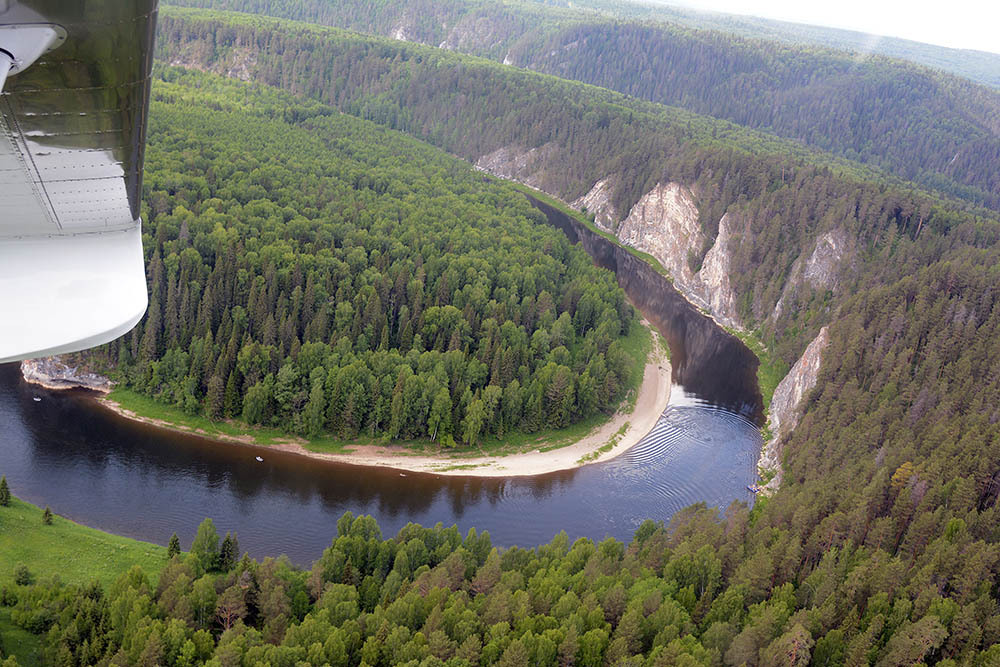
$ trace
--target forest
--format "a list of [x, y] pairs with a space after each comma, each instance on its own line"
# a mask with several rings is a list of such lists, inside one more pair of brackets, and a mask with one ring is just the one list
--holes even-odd
[[262, 2], [258, 0], [171, 0], [171, 4], [214, 8], [269, 15], [395, 37], [451, 49], [590, 84], [759, 129], [869, 165], [959, 199], [1000, 211], [1000, 178], [992, 166], [1000, 162], [1000, 91], [952, 75], [881, 56], [864, 57], [824, 48], [735, 36], [732, 32], [698, 30], [653, 20], [657, 12], [646, 7], [623, 12], [639, 16], [627, 21], [586, 11], [524, 3], [453, 0], [446, 2]]
[[448, 446], [475, 444], [482, 435], [565, 427], [573, 422], [616, 409], [633, 378], [620, 338], [639, 323], [612, 274], [594, 267], [585, 252], [546, 225], [522, 196], [456, 160], [405, 137], [273, 90], [242, 86], [217, 77], [174, 69], [162, 72], [153, 95], [144, 214], [151, 298], [147, 316], [130, 334], [92, 354], [129, 388], [211, 419], [233, 418], [312, 437], [327, 433], [348, 441], [362, 434], [396, 440], [429, 439]]
[[640, 101], [605, 90], [426, 47], [301, 24], [285, 24], [261, 17], [170, 9], [161, 19], [160, 58], [225, 73], [256, 53], [252, 73], [257, 79], [412, 135], [471, 161], [503, 148], [537, 149], [545, 156], [534, 176], [540, 189], [570, 202], [612, 173], [616, 177], [610, 200], [615, 210], [625, 212], [659, 182], [678, 181], [699, 192], [700, 225], [707, 239], [715, 239], [722, 214], [734, 210], [752, 221], [750, 238], [735, 249], [731, 277], [745, 325], [760, 332], [785, 362], [791, 365], [835, 311], [828, 290], [801, 286], [788, 295], [781, 317], [771, 317], [794, 263], [822, 233], [840, 229], [860, 247], [895, 256], [893, 262], [875, 261], [878, 254], [866, 256], [855, 270], [846, 271], [839, 291], [849, 293], [880, 282], [900, 265], [927, 263], [953, 242], [984, 247], [997, 240], [997, 225], [982, 223], [996, 215], [985, 211], [972, 212], [903, 182], [889, 181], [867, 167], [823, 153], [806, 151], [796, 144], [726, 122]]
[[[189, 65], [238, 74], [237, 62], [279, 91], [171, 69], [159, 73], [146, 184], [152, 306], [139, 332], [96, 354], [117, 365], [144, 391], [203, 410], [280, 421], [286, 405], [302, 405], [300, 427], [308, 430], [314, 375], [329, 430], [370, 428], [373, 413], [390, 430], [415, 427], [407, 399], [450, 395], [452, 437], [463, 439], [473, 405], [486, 405], [496, 363], [501, 378], [508, 348], [522, 398], [566, 368], [576, 386], [554, 402], [543, 388], [538, 420], [559, 420], [567, 395], [580, 402], [582, 370], [600, 367], [615, 380], [615, 340], [635, 322], [608, 275], [593, 272], [586, 256], [544, 225], [510, 189], [385, 128], [400, 129], [472, 161], [502, 146], [554, 146], [542, 189], [570, 200], [612, 172], [624, 176], [615, 195], [622, 211], [665, 177], [698, 187], [702, 228], [711, 236], [723, 212], [738, 211], [754, 221], [731, 267], [742, 313], [791, 361], [824, 324], [831, 338], [816, 389], [803, 399], [804, 416], [785, 444], [782, 487], [752, 507], [688, 507], [665, 523], [646, 522], [630, 542], [554, 539], [538, 548], [494, 549], [487, 534], [409, 525], [387, 540], [372, 518], [344, 516], [329, 549], [307, 571], [277, 559], [240, 559], [232, 537], [224, 553], [211, 523], [158, 573], [132, 570], [110, 587], [60, 582], [44, 572], [2, 586], [0, 603], [19, 628], [41, 637], [47, 659], [56, 664], [644, 665], [998, 665], [1000, 655], [1000, 224], [996, 216], [836, 157], [726, 123], [574, 83], [416, 45], [248, 17], [170, 10], [161, 19], [160, 56]], [[837, 291], [797, 290], [779, 318], [769, 318], [796, 258], [809, 253], [817, 233], [843, 228], [858, 250]], [[383, 383], [383, 408], [369, 407], [368, 422], [350, 422], [332, 396], [366, 369]], [[407, 247], [393, 247], [386, 230], [410, 233], [405, 210], [428, 228]], [[456, 282], [435, 258], [457, 249], [471, 254]], [[524, 268], [509, 278], [483, 260], [494, 253]], [[594, 318], [576, 317], [592, 283]], [[505, 420], [501, 389], [498, 428], [533, 428]], [[403, 149], [421, 157], [422, 170], [398, 158]], [[419, 304], [425, 320], [403, 335]], [[497, 243], [496, 227], [511, 230], [509, 246]], [[336, 296], [341, 280], [355, 290], [347, 300]], [[279, 136], [280, 152], [267, 142], [263, 127]], [[426, 327], [433, 306], [438, 328]], [[305, 253], [323, 243], [315, 261]]]

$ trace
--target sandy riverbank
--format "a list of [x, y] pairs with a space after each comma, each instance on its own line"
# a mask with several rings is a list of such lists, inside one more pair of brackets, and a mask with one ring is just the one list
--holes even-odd
[[[653, 427], [664, 410], [670, 397], [671, 379], [670, 363], [658, 348], [649, 357], [634, 408], [631, 412], [619, 412], [611, 419], [574, 444], [544, 452], [537, 450], [528, 453], [468, 458], [454, 458], [439, 456], [410, 455], [402, 448], [371, 446], [361, 446], [346, 454], [330, 454], [311, 452], [299, 444], [290, 443], [272, 446], [278, 449], [325, 460], [358, 465], [386, 467], [409, 471], [463, 476], [502, 477], [537, 475], [580, 467], [580, 458], [598, 454], [587, 460], [586, 464], [606, 461], [621, 455], [640, 441]], [[608, 452], [598, 453], [599, 449], [614, 439], [624, 426], [626, 430]]]
[[[464, 476], [502, 477], [535, 475], [580, 467], [580, 458], [589, 457], [585, 464], [601, 462], [617, 457], [639, 442], [652, 428], [665, 408], [670, 397], [671, 375], [669, 359], [654, 341], [633, 410], [620, 412], [574, 444], [544, 452], [538, 450], [504, 456], [463, 457], [415, 455], [404, 447], [362, 446], [353, 447], [349, 453], [335, 454], [310, 451], [302, 443], [293, 441], [271, 445], [258, 445], [251, 436], [230, 436], [211, 434], [195, 429], [184, 428], [163, 420], [142, 416], [107, 398], [96, 399], [99, 405], [125, 418], [163, 428], [225, 441], [260, 447], [264, 450], [279, 450], [312, 458], [355, 465], [386, 467], [405, 471]], [[616, 440], [616, 445], [606, 452], [598, 451], [612, 440]], [[625, 432], [618, 438], [618, 433], [624, 426]]]

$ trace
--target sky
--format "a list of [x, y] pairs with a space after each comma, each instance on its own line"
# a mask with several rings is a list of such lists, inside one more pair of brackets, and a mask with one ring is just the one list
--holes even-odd
[[743, 14], [794, 22], [848, 29], [880, 35], [892, 36], [954, 48], [965, 48], [1000, 53], [1000, 0], [950, 0], [946, 2], [922, 0], [659, 0], [664, 4], [675, 4], [697, 9], [710, 10], [734, 14]]

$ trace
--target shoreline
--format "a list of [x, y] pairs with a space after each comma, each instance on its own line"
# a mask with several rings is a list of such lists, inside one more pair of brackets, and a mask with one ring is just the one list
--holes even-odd
[[[290, 435], [288, 442], [269, 445], [257, 443], [252, 435], [234, 436], [207, 433], [201, 430], [182, 427], [164, 420], [142, 416], [104, 396], [93, 399], [98, 406], [123, 418], [164, 429], [214, 440], [269, 450], [274, 450], [314, 459], [358, 466], [391, 468], [399, 471], [454, 476], [495, 477], [531, 476], [574, 469], [587, 465], [610, 460], [624, 453], [640, 441], [654, 426], [665, 409], [671, 395], [671, 375], [670, 362], [654, 340], [646, 363], [633, 410], [627, 413], [619, 412], [573, 444], [544, 452], [539, 450], [502, 456], [484, 456], [469, 458], [415, 454], [402, 447], [367, 445], [356, 446], [346, 453], [312, 452]], [[599, 451], [611, 442], [615, 442], [608, 451]]]
[[[519, 179], [496, 176], [487, 169], [475, 166], [477, 170], [490, 174], [501, 181], [513, 183], [527, 196], [533, 196], [550, 205], [559, 205], [580, 224], [630, 253], [649, 265], [669, 280], [681, 297], [724, 332], [740, 341], [758, 361], [758, 389], [764, 399], [760, 378], [760, 367], [770, 356], [758, 352], [751, 343], [758, 345], [765, 354], [768, 348], [737, 320], [728, 325], [720, 320], [705, 301], [691, 290], [675, 281], [673, 277], [655, 257], [621, 241], [615, 232], [602, 226], [595, 220], [591, 221], [581, 217], [574, 205]], [[765, 439], [758, 453], [756, 467], [758, 482], [762, 481], [769, 470], [776, 470], [777, 474], [765, 485], [759, 488], [766, 493], [773, 493], [781, 481], [780, 461], [773, 467], [766, 466], [769, 442]], [[771, 427], [771, 402], [765, 402], [763, 406], [765, 420], [763, 430]], [[780, 384], [780, 379], [772, 390], [772, 403], [774, 392]], [[791, 368], [784, 375], [791, 373]]]
[[107, 378], [92, 372], [79, 372], [79, 366], [69, 367], [58, 355], [21, 361], [20, 368], [22, 378], [26, 383], [40, 386], [48, 390], [59, 391], [75, 389], [84, 389], [106, 395], [112, 391], [113, 383]]

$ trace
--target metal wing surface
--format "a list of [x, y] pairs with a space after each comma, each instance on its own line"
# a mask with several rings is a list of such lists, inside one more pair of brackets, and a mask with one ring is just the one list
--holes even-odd
[[157, 0], [0, 0], [0, 229], [0, 362], [79, 350], [112, 340], [131, 329], [146, 311], [147, 297], [139, 212]]

